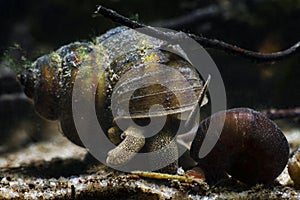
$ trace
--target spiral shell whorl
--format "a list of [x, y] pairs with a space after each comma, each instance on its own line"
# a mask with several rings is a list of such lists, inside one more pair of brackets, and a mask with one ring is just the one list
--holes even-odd
[[[56, 51], [39, 58], [27, 69], [25, 73], [20, 75], [19, 79], [24, 87], [25, 94], [29, 97], [33, 99], [36, 111], [43, 117], [49, 120], [60, 120], [62, 125], [63, 132], [70, 140], [79, 145], [81, 145], [80, 139], [78, 137], [72, 116], [72, 90], [74, 82], [78, 73], [92, 74], [95, 71], [102, 72], [106, 71], [103, 67], [103, 61], [105, 53], [101, 47], [90, 43], [82, 43], [76, 42], [62, 47]], [[104, 92], [103, 91], [105, 87], [104, 85], [99, 85], [99, 94], [97, 94], [97, 99], [103, 99]], [[83, 84], [88, 87], [92, 80], [86, 79]], [[96, 74], [97, 78], [104, 78], [100, 77]], [[103, 84], [103, 80], [98, 83]], [[102, 67], [99, 69], [94, 69], [98, 67]], [[102, 103], [98, 103], [98, 105], [102, 105]]]

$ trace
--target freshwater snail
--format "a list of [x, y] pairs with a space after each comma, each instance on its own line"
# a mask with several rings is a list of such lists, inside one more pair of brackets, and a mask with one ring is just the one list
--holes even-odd
[[247, 184], [264, 183], [270, 183], [282, 172], [288, 162], [289, 152], [289, 146], [285, 137], [276, 124], [258, 112], [247, 108], [235, 108], [226, 111], [225, 123], [219, 139], [212, 151], [205, 157], [199, 160], [198, 153], [207, 131], [207, 129], [211, 119], [218, 120], [218, 119], [224, 111], [219, 112], [202, 121], [191, 147], [191, 156], [197, 161], [199, 165], [205, 172], [208, 182], [214, 183], [229, 174], [234, 178]]
[[[163, 170], [172, 173], [177, 172], [177, 147], [173, 139], [175, 135], [181, 120], [187, 120], [191, 118], [184, 118], [182, 113], [193, 112], [196, 104], [204, 105], [208, 102], [205, 93], [208, 82], [204, 85], [194, 67], [180, 56], [160, 49], [162, 41], [147, 36], [125, 27], [120, 27], [110, 31], [96, 39], [96, 43], [82, 43], [76, 42], [62, 47], [56, 51], [37, 59], [23, 74], [19, 75], [19, 79], [24, 88], [25, 94], [34, 100], [35, 108], [40, 115], [48, 119], [60, 121], [64, 135], [77, 145], [83, 146], [78, 135], [74, 124], [72, 112], [72, 91], [75, 80], [79, 73], [90, 75], [83, 84], [87, 85], [97, 80], [97, 86], [95, 104], [98, 120], [103, 130], [107, 133], [109, 138], [118, 146], [108, 153], [107, 163], [114, 165], [121, 165], [129, 161], [138, 152], [150, 152], [155, 151], [167, 145], [171, 146], [170, 150], [161, 155], [161, 157], [148, 163], [154, 165], [162, 159], [172, 159], [176, 160]], [[160, 132], [147, 139], [141, 130], [129, 126], [123, 133], [115, 123], [119, 121], [125, 121], [129, 118], [142, 126], [149, 124], [149, 117], [166, 118], [166, 123]], [[117, 95], [117, 105], [122, 105], [124, 100], [129, 100], [129, 107], [130, 115], [123, 114], [123, 106], [111, 106], [111, 99], [113, 92]], [[167, 69], [163, 70], [158, 66], [161, 64], [166, 65], [180, 73], [180, 75], [171, 73]], [[163, 106], [148, 116], [149, 109], [156, 104]], [[114, 118], [112, 112], [113, 108], [120, 115]], [[183, 84], [179, 76], [183, 76], [188, 85]], [[148, 86], [143, 85], [146, 80], [152, 84]], [[124, 140], [120, 140], [120, 136], [125, 136]], [[98, 74], [93, 74], [95, 67]], [[117, 87], [117, 82], [121, 82]]]

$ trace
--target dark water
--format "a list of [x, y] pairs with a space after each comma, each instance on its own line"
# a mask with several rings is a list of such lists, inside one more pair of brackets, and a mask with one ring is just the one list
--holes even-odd
[[[293, 0], [282, 1], [278, 0], [255, 0], [229, 1], [226, 5], [226, 1], [190, 0], [139, 1], [135, 0], [123, 1], [118, 0], [106, 1], [82, 1], [78, 0], [68, 1], [48, 0], [44, 1], [30, 0], [25, 1], [17, 0], [0, 0], [0, 7], [0, 56], [1, 60], [7, 60], [7, 56], [2, 56], [5, 52], [17, 60], [15, 68], [20, 69], [23, 64], [21, 57], [25, 55], [27, 62], [32, 61], [42, 55], [58, 48], [62, 45], [79, 40], [89, 40], [118, 25], [102, 17], [93, 18], [92, 15], [96, 8], [96, 5], [101, 4], [116, 10], [124, 15], [147, 24], [167, 24], [171, 19], [193, 12], [198, 9], [206, 10], [214, 6], [218, 8], [219, 12], [191, 22], [177, 24], [177, 29], [223, 40], [251, 50], [269, 52], [276, 51], [287, 48], [299, 40], [300, 2]], [[209, 50], [220, 70], [225, 83], [228, 99], [228, 107], [235, 107], [244, 106], [258, 108], [268, 108], [273, 107], [288, 108], [299, 105], [300, 93], [300, 83], [299, 79], [300, 69], [298, 65], [299, 55], [274, 64], [257, 64], [236, 56], [229, 55], [219, 51]], [[13, 50], [16, 43], [23, 50]]]

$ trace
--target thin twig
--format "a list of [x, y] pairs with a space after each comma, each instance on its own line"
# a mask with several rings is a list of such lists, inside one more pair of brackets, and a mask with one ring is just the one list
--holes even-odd
[[123, 25], [133, 29], [146, 27], [146, 26], [139, 23], [123, 16], [116, 12], [117, 11], [112, 10], [98, 4], [97, 9], [94, 13], [97, 17], [97, 14], [99, 14], [105, 17], [110, 19], [115, 22], [119, 23]]
[[273, 120], [282, 119], [293, 118], [300, 117], [300, 107], [295, 107], [297, 108], [287, 109], [275, 109], [265, 110], [261, 112], [266, 115], [269, 118]]
[[282, 51], [271, 53], [266, 53], [256, 52], [244, 49], [234, 45], [226, 43], [222, 41], [214, 39], [211, 39], [193, 34], [180, 32], [179, 34], [169, 33], [165, 33], [158, 30], [154, 28], [137, 22], [129, 19], [110, 9], [106, 8], [102, 6], [98, 6], [94, 14], [99, 14], [110, 19], [115, 22], [133, 29], [140, 28], [149, 28], [145, 33], [148, 35], [160, 38], [161, 39], [166, 39], [169, 41], [173, 41], [175, 42], [182, 39], [184, 34], [190, 37], [196, 41], [204, 47], [223, 51], [227, 53], [244, 57], [253, 61], [260, 62], [272, 62], [284, 59], [289, 57], [295, 54], [300, 52], [300, 42], [298, 42], [294, 45], [287, 49]]
[[221, 6], [214, 5], [209, 6], [204, 8], [199, 8], [188, 13], [189, 14], [184, 15], [171, 19], [151, 23], [152, 26], [159, 27], [169, 28], [174, 29], [178, 29], [184, 27], [182, 26], [186, 27], [189, 25], [193, 24], [198, 23], [201, 21], [206, 21], [211, 18], [218, 16], [221, 14], [222, 10], [220, 7]]

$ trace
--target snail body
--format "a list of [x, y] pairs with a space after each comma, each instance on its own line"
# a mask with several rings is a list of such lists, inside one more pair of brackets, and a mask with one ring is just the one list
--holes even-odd
[[[72, 111], [72, 91], [76, 77], [80, 72], [87, 75], [86, 79], [83, 84], [87, 85], [96, 81], [97, 85], [95, 104], [97, 117], [103, 131], [107, 133], [109, 138], [118, 146], [108, 153], [107, 163], [114, 165], [121, 165], [129, 161], [138, 151], [150, 152], [174, 142], [172, 139], [175, 135], [177, 126], [183, 118], [181, 114], [185, 112], [191, 112], [199, 100], [199, 96], [204, 96], [202, 81], [193, 66], [178, 55], [160, 49], [162, 41], [147, 36], [125, 27], [118, 27], [97, 38], [95, 43], [73, 43], [62, 47], [56, 51], [37, 59], [19, 78], [24, 88], [26, 95], [34, 100], [35, 108], [40, 115], [47, 119], [60, 121], [63, 134], [77, 145], [83, 146], [75, 127]], [[133, 119], [142, 126], [149, 123], [149, 109], [157, 103], [163, 107], [152, 112], [150, 117], [167, 117], [166, 123], [160, 132], [153, 137], [147, 138], [138, 130], [129, 127], [124, 131], [125, 139], [119, 139], [122, 133], [116, 122]], [[189, 83], [189, 87], [181, 83], [177, 74], [172, 75], [166, 70], [160, 68], [161, 63], [179, 72], [182, 77]], [[176, 172], [177, 166], [177, 160], [166, 170], [172, 173]], [[177, 152], [175, 144], [172, 144], [172, 159], [176, 160]], [[116, 93], [116, 106], [112, 106], [112, 93]], [[130, 155], [123, 155], [129, 145], [136, 145], [127, 149], [131, 150]], [[129, 114], [123, 111], [129, 99]], [[141, 87], [145, 80], [153, 84]], [[203, 105], [207, 102], [207, 98], [200, 98]], [[156, 84], [156, 80], [162, 80], [163, 84]], [[92, 74], [97, 67], [97, 74]], [[114, 111], [118, 116], [113, 116]], [[157, 160], [149, 163], [160, 162]], [[164, 88], [164, 84], [169, 86]]]
[[266, 183], [272, 182], [283, 170], [287, 163], [289, 155], [289, 146], [285, 137], [276, 124], [258, 112], [247, 108], [238, 108], [225, 111], [225, 121], [223, 129], [217, 142], [213, 149], [203, 158], [199, 159], [199, 151], [207, 132], [208, 127], [211, 119], [218, 120], [224, 113], [224, 111], [219, 112], [206, 119], [201, 122], [196, 136], [191, 147], [191, 157], [197, 161], [199, 166], [203, 169], [209, 182], [214, 183], [227, 176], [227, 174], [238, 180], [247, 184]]

